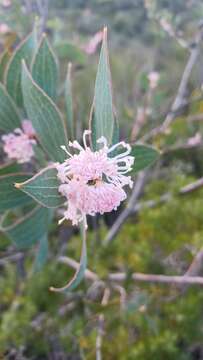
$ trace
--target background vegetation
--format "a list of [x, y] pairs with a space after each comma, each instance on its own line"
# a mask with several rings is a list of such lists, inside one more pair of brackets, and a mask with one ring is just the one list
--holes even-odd
[[[203, 192], [201, 188], [180, 196], [179, 189], [203, 176], [202, 119], [202, 56], [199, 56], [192, 73], [187, 96], [191, 102], [176, 118], [168, 132], [155, 137], [152, 143], [162, 151], [160, 159], [151, 170], [151, 177], [142, 195], [142, 201], [158, 201], [163, 194], [170, 194], [169, 198], [152, 208], [145, 207], [128, 219], [114, 240], [105, 247], [103, 240], [118, 214], [112, 214], [107, 217], [90, 220], [88, 240], [88, 268], [103, 277], [114, 271], [125, 271], [130, 275], [123, 285], [126, 291], [125, 303], [121, 305], [119, 292], [114, 291], [105, 309], [101, 305], [103, 286], [86, 280], [74, 293], [68, 295], [54, 294], [48, 291], [49, 285], [64, 284], [73, 273], [72, 269], [57, 262], [57, 256], [66, 255], [77, 260], [80, 253], [79, 232], [66, 223], [58, 229], [56, 223], [52, 226], [49, 238], [49, 259], [42, 269], [33, 270], [34, 249], [10, 258], [10, 254], [16, 251], [13, 245], [1, 234], [0, 243], [0, 359], [84, 359], [91, 360], [96, 358], [95, 342], [97, 337], [98, 320], [101, 310], [105, 317], [102, 350], [103, 359], [135, 360], [164, 360], [203, 360], [203, 295], [201, 286], [184, 287], [133, 282], [131, 278], [132, 272], [181, 275], [188, 269], [194, 257], [202, 247], [203, 231]], [[184, 39], [192, 46], [196, 34], [203, 19], [203, 5], [201, 0], [145, 0], [72, 0], [50, 1], [47, 14], [33, 1], [7, 1], [0, 0], [0, 25], [7, 24], [10, 31], [0, 31], [0, 44], [2, 52], [5, 47], [13, 48], [31, 29], [36, 15], [40, 16], [42, 29], [47, 32], [62, 64], [61, 78], [63, 80], [68, 61], [73, 61], [74, 75], [75, 119], [79, 137], [82, 128], [87, 127], [98, 58], [98, 53], [90, 55], [85, 52], [85, 47], [92, 36], [104, 26], [108, 25], [110, 55], [116, 111], [120, 124], [122, 138], [130, 139], [139, 107], [145, 107], [149, 90], [147, 75], [152, 71], [160, 72], [160, 80], [150, 99], [146, 121], [136, 140], [140, 140], [148, 131], [161, 123], [169, 109], [177, 90], [189, 53], [179, 42]], [[174, 37], [165, 31], [159, 21], [163, 18], [169, 22], [174, 30]], [[190, 142], [199, 133], [199, 142]], [[59, 106], [64, 107], [62, 99]], [[193, 101], [197, 96], [199, 101]]]

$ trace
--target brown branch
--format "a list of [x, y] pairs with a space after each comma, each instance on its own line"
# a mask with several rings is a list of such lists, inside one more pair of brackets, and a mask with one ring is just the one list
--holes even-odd
[[[186, 98], [187, 89], [190, 76], [199, 54], [200, 50], [200, 43], [202, 39], [202, 34], [203, 30], [201, 26], [199, 32], [197, 35], [195, 41], [191, 50], [190, 56], [184, 70], [178, 89], [176, 97], [171, 107], [171, 111], [167, 115], [163, 123], [158, 127], [154, 129], [143, 137], [141, 140], [145, 141], [160, 133], [165, 132], [172, 122], [176, 117], [177, 112], [187, 103]], [[104, 241], [104, 245], [106, 245], [113, 240], [122, 226], [126, 220], [130, 215], [132, 213], [132, 209], [136, 206], [137, 201], [141, 194], [143, 190], [145, 184], [149, 176], [149, 172], [144, 171], [139, 175], [137, 180], [135, 183], [133, 191], [127, 206], [117, 219], [108, 233]]]
[[190, 115], [187, 117], [187, 121], [190, 122], [199, 121], [203, 121], [203, 114], [201, 113], [199, 114]]
[[116, 220], [105, 238], [103, 243], [105, 246], [109, 244], [113, 239], [116, 235], [125, 221], [132, 213], [136, 205], [137, 200], [139, 199], [140, 195], [142, 192], [146, 181], [148, 176], [148, 171], [144, 171], [139, 174], [130, 198], [128, 203], [126, 207]]
[[5, 265], [9, 262], [7, 261], [12, 261], [17, 262], [23, 258], [24, 256], [25, 255], [21, 252], [17, 252], [19, 253], [16, 253], [0, 258], [0, 265]]
[[[98, 327], [96, 341], [96, 360], [102, 360], [102, 351], [101, 353], [102, 342], [104, 331], [104, 314], [101, 313], [99, 316], [98, 323]], [[101, 305], [105, 307], [108, 303], [110, 296], [110, 290], [109, 288], [105, 288], [103, 298], [102, 297]]]
[[[191, 274], [195, 274], [199, 271], [203, 258], [203, 248], [199, 254], [196, 257], [188, 270], [185, 274], [181, 276], [165, 275], [150, 274], [138, 273], [134, 273], [131, 275], [131, 279], [136, 282], [162, 283], [165, 284], [178, 284], [199, 285], [203, 285], [203, 277], [199, 276], [194, 276]], [[129, 275], [124, 272], [120, 272], [118, 273], [112, 273], [108, 274], [105, 280], [111, 282], [122, 282], [129, 278]], [[58, 260], [63, 262], [72, 267], [76, 270], [79, 267], [79, 263], [75, 261], [68, 257], [59, 257]], [[85, 277], [90, 280], [94, 281], [99, 279], [99, 276], [95, 273], [87, 269], [85, 272]]]
[[177, 94], [169, 112], [166, 117], [163, 123], [159, 126], [153, 129], [148, 133], [144, 136], [142, 137], [141, 141], [147, 141], [157, 135], [166, 131], [173, 121], [176, 118], [177, 114], [182, 107], [187, 104], [186, 96], [189, 79], [193, 68], [196, 62], [200, 52], [200, 44], [202, 40], [203, 35], [203, 31], [202, 26], [201, 26], [191, 49], [191, 52], [182, 75], [180, 83], [178, 89]]
[[199, 179], [198, 180], [191, 183], [181, 188], [180, 193], [181, 194], [183, 195], [194, 191], [202, 187], [203, 187], [203, 177]]
[[[68, 257], [64, 256], [60, 256], [58, 259], [58, 261], [71, 267], [76, 270], [78, 269], [79, 263], [76, 261]], [[85, 278], [86, 278], [92, 281], [96, 281], [100, 279], [99, 278], [96, 273], [93, 272], [87, 269], [85, 271]]]

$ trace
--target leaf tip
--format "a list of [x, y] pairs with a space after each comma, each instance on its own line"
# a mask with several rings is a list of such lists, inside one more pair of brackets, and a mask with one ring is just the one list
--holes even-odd
[[20, 183], [14, 183], [14, 187], [18, 189], [20, 189], [22, 186], [22, 184]]
[[49, 291], [54, 292], [58, 292], [58, 289], [54, 287], [50, 286], [52, 287], [49, 287]]
[[70, 74], [72, 70], [72, 64], [73, 66], [72, 62], [68, 62], [68, 65], [67, 70], [68, 74]]
[[22, 70], [23, 70], [27, 71], [27, 67], [25, 59], [23, 59], [21, 60], [22, 66]]
[[107, 29], [108, 31], [107, 26], [104, 26], [103, 31], [103, 41], [106, 41], [107, 39]]

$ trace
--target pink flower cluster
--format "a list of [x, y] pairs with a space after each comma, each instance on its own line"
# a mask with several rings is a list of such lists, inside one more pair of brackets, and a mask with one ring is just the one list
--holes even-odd
[[34, 140], [35, 134], [35, 132], [32, 126], [32, 123], [28, 120], [24, 120], [22, 123], [22, 129], [18, 128], [14, 130], [15, 131], [8, 134], [2, 136], [3, 144], [3, 149], [4, 151], [7, 155], [9, 159], [15, 160], [19, 163], [23, 163], [28, 162], [30, 161], [34, 154], [33, 145], [37, 144], [35, 138]]
[[[86, 130], [83, 136], [84, 148], [77, 141], [69, 142], [69, 146], [80, 152], [73, 155], [62, 145], [63, 150], [67, 153], [68, 157], [62, 164], [56, 164], [59, 179], [62, 183], [59, 187], [59, 191], [67, 200], [67, 209], [64, 213], [64, 217], [60, 221], [60, 223], [67, 219], [71, 220], [73, 225], [77, 225], [81, 221], [86, 218], [86, 214], [94, 216], [97, 213], [103, 214], [105, 212], [110, 212], [117, 209], [121, 202], [126, 199], [126, 194], [123, 188], [126, 184], [132, 187], [132, 182], [131, 177], [126, 175], [132, 168], [134, 157], [130, 156], [131, 148], [129, 144], [121, 142], [109, 148], [107, 145], [107, 140], [103, 137], [96, 141], [102, 146], [100, 150], [93, 152], [86, 142], [86, 138], [91, 132]], [[116, 156], [112, 156], [113, 151], [122, 147], [127, 150], [118, 153]]]

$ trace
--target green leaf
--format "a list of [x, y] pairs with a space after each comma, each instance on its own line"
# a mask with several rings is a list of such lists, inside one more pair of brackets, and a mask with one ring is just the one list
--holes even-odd
[[21, 119], [15, 104], [12, 99], [7, 92], [5, 88], [1, 83], [0, 86], [0, 129], [6, 132], [8, 132], [12, 131], [16, 128], [21, 126]]
[[68, 67], [67, 74], [65, 84], [65, 98], [66, 112], [67, 122], [66, 120], [68, 134], [70, 139], [73, 140], [74, 136], [74, 131], [73, 114], [73, 110], [72, 91], [72, 83], [71, 74], [72, 64], [70, 63], [69, 62]]
[[50, 287], [50, 290], [56, 292], [66, 292], [74, 290], [81, 282], [83, 280], [87, 266], [87, 258], [86, 239], [86, 228], [85, 221], [83, 221], [83, 223], [81, 227], [82, 245], [82, 250], [80, 259], [80, 263], [76, 272], [74, 276], [68, 284], [61, 288]]
[[28, 195], [32, 197], [32, 198], [43, 206], [51, 208], [57, 207], [61, 205], [65, 202], [65, 198], [64, 198], [59, 194], [58, 189], [60, 183], [57, 177], [57, 169], [51, 166], [44, 169], [30, 179], [22, 183], [15, 184], [16, 187]]
[[37, 272], [41, 270], [45, 264], [47, 260], [48, 256], [48, 248], [49, 250], [48, 238], [47, 234], [44, 234], [40, 240], [39, 242], [39, 246], [35, 260], [34, 265], [34, 271]]
[[56, 57], [52, 50], [47, 38], [45, 34], [42, 37], [40, 44], [32, 63], [32, 76], [34, 80], [39, 86], [40, 88], [44, 90], [47, 95], [55, 101], [57, 93], [58, 75], [58, 65]]
[[118, 119], [115, 119], [114, 124], [113, 134], [112, 139], [112, 145], [117, 144], [119, 141], [119, 124], [117, 120]]
[[157, 160], [160, 155], [159, 151], [154, 148], [153, 147], [139, 144], [132, 146], [132, 150], [130, 155], [134, 157], [135, 159], [132, 172], [137, 172], [143, 169], [152, 164]]
[[39, 144], [35, 144], [33, 147], [34, 153], [36, 155], [34, 155], [38, 165], [39, 165], [39, 168], [45, 168], [47, 165], [47, 160], [46, 155], [44, 151]]
[[14, 185], [16, 181], [17, 182], [21, 182], [27, 180], [29, 176], [30, 175], [21, 173], [23, 174], [17, 173], [19, 174], [11, 174], [0, 176], [0, 212], [4, 211], [20, 206], [31, 203], [32, 201], [30, 197], [16, 189]]
[[[95, 114], [93, 108], [92, 106], [92, 108], [90, 117], [91, 119], [91, 142], [93, 150], [96, 151], [98, 148], [97, 140], [98, 140], [96, 133], [96, 123]], [[115, 117], [114, 126], [112, 140], [112, 145], [117, 144], [119, 141], [119, 125], [117, 120]], [[115, 156], [117, 154], [118, 150], [116, 149], [110, 153], [111, 157]]]
[[64, 123], [59, 111], [56, 106], [53, 102], [45, 93], [33, 80], [24, 62], [23, 64], [22, 77], [22, 85], [24, 102], [28, 117], [32, 122], [33, 126], [35, 129], [40, 143], [49, 156], [51, 160], [56, 161], [64, 161], [64, 154], [60, 147], [63, 145], [67, 145], [67, 140]]
[[0, 81], [3, 82], [4, 76], [4, 74], [6, 67], [11, 55], [9, 51], [10, 50], [6, 50], [1, 54], [0, 63]]
[[[114, 145], [118, 143], [119, 143], [119, 125], [117, 119], [115, 119], [114, 126], [112, 141], [112, 145]], [[110, 157], [113, 157], [117, 155], [118, 154], [118, 150], [117, 148], [115, 149], [112, 151], [111, 150]]]
[[4, 175], [17, 173], [21, 171], [21, 169], [20, 165], [15, 162], [10, 162], [0, 165], [0, 176]]
[[90, 116], [90, 120], [91, 136], [91, 144], [94, 151], [98, 150], [97, 149], [97, 144], [98, 146], [97, 142], [98, 138], [97, 140], [96, 124], [95, 113], [93, 109], [93, 107], [92, 107]]
[[37, 43], [36, 34], [35, 30], [23, 41], [22, 41], [16, 49], [9, 61], [6, 71], [5, 76], [5, 82], [8, 92], [17, 104], [17, 105], [22, 106], [23, 104], [22, 92], [21, 87], [21, 67], [22, 59], [24, 59], [28, 65], [31, 61], [35, 51]]
[[5, 219], [1, 225], [1, 229], [18, 248], [23, 249], [28, 248], [39, 241], [47, 232], [50, 219], [50, 210], [42, 207], [37, 206], [33, 210], [23, 217], [14, 222], [14, 224], [7, 226], [3, 226]]
[[[93, 125], [94, 131], [92, 129], [92, 136], [98, 139], [102, 136], [106, 137], [106, 138], [111, 145], [113, 136], [114, 124], [113, 103], [112, 96], [112, 92], [111, 77], [109, 63], [107, 44], [107, 30], [105, 27], [104, 32], [103, 41], [101, 50], [96, 79], [93, 105], [95, 121], [95, 125]], [[99, 148], [98, 143], [96, 148]]]

